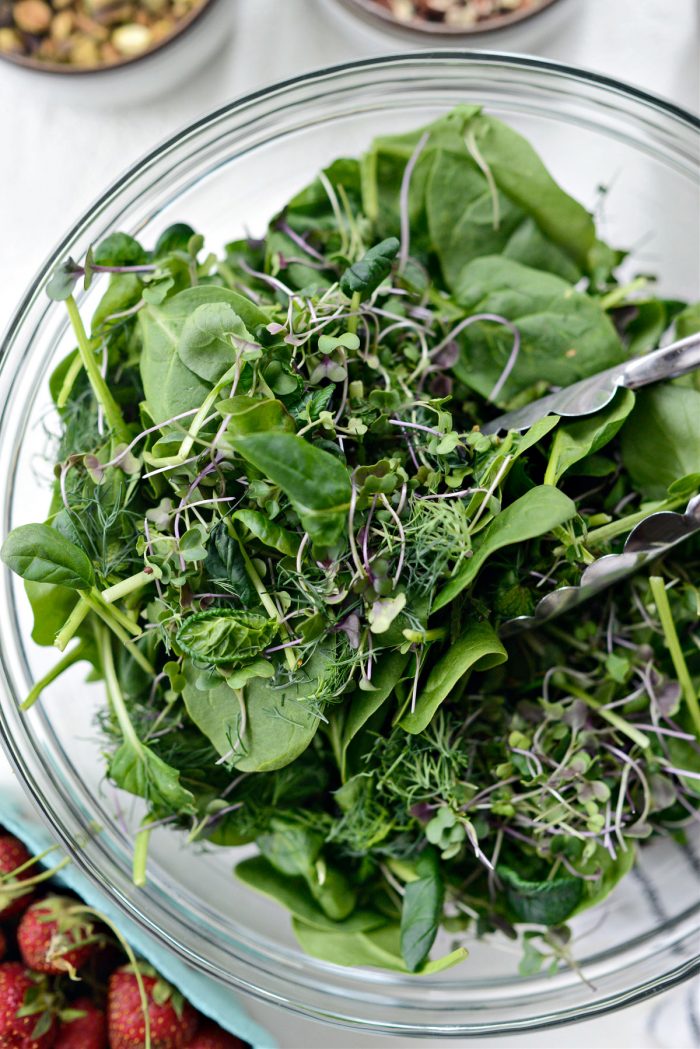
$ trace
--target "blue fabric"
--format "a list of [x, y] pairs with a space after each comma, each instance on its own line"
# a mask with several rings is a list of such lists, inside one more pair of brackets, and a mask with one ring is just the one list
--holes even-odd
[[[186, 998], [202, 1013], [236, 1036], [250, 1043], [257, 1049], [276, 1049], [276, 1041], [250, 1017], [234, 995], [215, 981], [197, 972], [159, 945], [153, 938], [127, 919], [73, 866], [69, 865], [61, 871], [56, 880], [75, 892], [90, 906], [100, 911], [115, 924], [137, 954], [145, 959], [168, 981], [180, 989]], [[22, 805], [17, 797], [4, 795], [0, 799], [0, 823], [24, 842], [32, 854], [38, 854], [53, 844], [46, 830], [30, 812], [27, 804]], [[56, 863], [55, 852], [51, 857], [50, 863]]]

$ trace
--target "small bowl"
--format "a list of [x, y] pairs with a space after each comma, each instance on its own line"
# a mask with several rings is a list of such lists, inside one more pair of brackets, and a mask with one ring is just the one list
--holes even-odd
[[376, 28], [410, 42], [415, 46], [422, 39], [445, 46], [455, 45], [460, 42], [468, 43], [478, 36], [481, 44], [488, 41], [486, 34], [499, 33], [499, 47], [503, 31], [523, 27], [526, 22], [530, 25], [535, 18], [561, 2], [558, 0], [541, 0], [525, 9], [493, 15], [468, 27], [448, 25], [437, 21], [433, 22], [418, 18], [404, 21], [395, 16], [377, 0], [336, 0], [339, 4], [349, 12]]
[[232, 6], [225, 0], [204, 0], [201, 4], [178, 22], [173, 32], [143, 53], [112, 64], [92, 67], [80, 67], [2, 52], [0, 58], [3, 74], [21, 78], [26, 87], [32, 81], [38, 89], [49, 90], [53, 99], [92, 106], [121, 106], [163, 94], [185, 81], [207, 62], [222, 45], [232, 25]]

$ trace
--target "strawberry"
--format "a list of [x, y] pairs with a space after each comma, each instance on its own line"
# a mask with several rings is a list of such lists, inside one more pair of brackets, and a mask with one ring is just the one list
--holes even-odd
[[[180, 993], [147, 967], [140, 967], [148, 1003], [152, 1049], [189, 1049], [198, 1025], [198, 1017], [191, 1005], [185, 1001]], [[137, 979], [132, 966], [124, 966], [110, 977], [108, 997], [108, 1024], [110, 1049], [143, 1049], [145, 1042], [145, 1021]]]
[[244, 1049], [247, 1043], [230, 1034], [211, 1021], [205, 1021], [192, 1042], [189, 1045], [188, 1049]]
[[107, 1049], [107, 1027], [105, 1013], [97, 1008], [88, 998], [81, 998], [76, 1001], [71, 1008], [71, 1012], [76, 1011], [84, 1015], [62, 1021], [57, 1036], [53, 1049]]
[[93, 922], [82, 913], [75, 900], [66, 897], [52, 896], [31, 905], [23, 915], [17, 933], [18, 943], [22, 957], [27, 967], [37, 972], [58, 975], [64, 973], [75, 975], [76, 971], [83, 966], [97, 949], [101, 938]]
[[[13, 889], [13, 878], [3, 878], [4, 875], [10, 875], [18, 868], [30, 862], [32, 858], [25, 846], [16, 838], [0, 828], [0, 914], [4, 920], [22, 913], [31, 902], [33, 898], [33, 890], [29, 890], [25, 893], [15, 896]], [[31, 871], [26, 871], [19, 875], [17, 880], [31, 877]]]
[[21, 963], [10, 962], [0, 965], [0, 1049], [52, 1049], [56, 1037], [57, 1025], [55, 1006], [44, 982], [27, 971]]

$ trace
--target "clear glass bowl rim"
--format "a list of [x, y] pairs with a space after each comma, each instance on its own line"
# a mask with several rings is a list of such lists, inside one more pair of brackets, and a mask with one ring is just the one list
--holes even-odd
[[[362, 71], [402, 69], [414, 65], [422, 69], [458, 62], [489, 65], [547, 74], [554, 80], [561, 78], [603, 89], [669, 117], [695, 135], [700, 131], [700, 119], [680, 106], [609, 77], [540, 58], [507, 53], [452, 48], [376, 57], [326, 68], [283, 81], [248, 94], [204, 116], [166, 140], [128, 169], [78, 220], [42, 266], [11, 321], [0, 345], [0, 369], [43, 290], [48, 273], [66, 254], [67, 249], [85, 233], [98, 214], [111, 203], [117, 201], [122, 190], [165, 155], [210, 126], [249, 107], [302, 87], [322, 89], [323, 84]], [[479, 1022], [478, 1016], [466, 1024], [448, 1015], [443, 1022], [422, 1022], [409, 1016], [421, 1007], [406, 1008], [406, 1001], [385, 999], [387, 1006], [394, 1005], [410, 1015], [404, 1020], [354, 1018], [342, 1010], [342, 998], [351, 1009], [353, 996], [339, 992], [335, 1007], [325, 1000], [301, 1003], [290, 999], [282, 979], [273, 980], [265, 987], [232, 975], [227, 985], [241, 988], [261, 999], [282, 1005], [294, 1012], [369, 1031], [409, 1035], [474, 1036], [542, 1029], [607, 1013], [660, 992], [700, 972], [700, 951], [697, 956], [669, 967], [667, 971], [607, 997], [573, 1009], [563, 1004], [554, 1006], [546, 1014], [508, 1020]], [[54, 835], [63, 841], [79, 867], [103, 890], [107, 887], [98, 869], [92, 870], [53, 811], [49, 810], [35, 776], [30, 773], [15, 742], [7, 735], [4, 716], [0, 709], [0, 728], [5, 748], [17, 772]], [[141, 924], [164, 945], [204, 972], [218, 973], [215, 965], [210, 967], [136, 909], [128, 897], [114, 889], [113, 900], [126, 916]], [[677, 936], [661, 945], [662, 954], [671, 956], [678, 944], [692, 942], [697, 938], [696, 908], [692, 908], [672, 920]], [[322, 988], [321, 999], [334, 995], [331, 973], [328, 986]], [[374, 984], [375, 997], [382, 992], [381, 980]], [[671, 931], [662, 925], [653, 936]], [[634, 940], [625, 946], [636, 946]]]

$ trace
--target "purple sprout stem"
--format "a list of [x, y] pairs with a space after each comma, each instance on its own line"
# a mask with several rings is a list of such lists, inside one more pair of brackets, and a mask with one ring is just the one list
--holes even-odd
[[311, 257], [323, 263], [328, 267], [328, 262], [320, 253], [306, 242], [303, 237], [291, 228], [285, 220], [278, 223], [278, 228], [284, 233], [307, 254]]
[[300, 638], [295, 638], [287, 642], [274, 646], [265, 649], [263, 654], [267, 655], [293, 647], [302, 643], [304, 639]]
[[420, 424], [408, 422], [392, 418], [388, 420], [390, 424], [403, 429], [411, 429], [427, 433], [433, 436], [443, 436], [439, 430]]
[[400, 218], [400, 248], [398, 257], [399, 271], [403, 271], [408, 259], [408, 255], [410, 244], [409, 196], [411, 179], [417, 162], [431, 134], [427, 130], [421, 137], [415, 147], [407, 163], [403, 173], [400, 190], [399, 206]]

